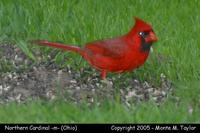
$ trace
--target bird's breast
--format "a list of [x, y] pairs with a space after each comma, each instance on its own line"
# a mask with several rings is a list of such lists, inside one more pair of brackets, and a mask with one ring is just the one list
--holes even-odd
[[125, 70], [126, 71], [130, 71], [134, 69], [139, 67], [144, 64], [148, 57], [149, 53], [150, 52], [143, 52], [145, 53], [139, 52], [133, 52], [135, 53], [131, 53], [127, 55], [125, 61], [123, 62], [126, 62], [121, 64], [123, 64], [121, 69]]

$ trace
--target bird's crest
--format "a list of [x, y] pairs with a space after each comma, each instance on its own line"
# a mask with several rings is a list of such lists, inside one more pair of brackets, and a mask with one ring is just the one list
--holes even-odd
[[135, 17], [135, 23], [134, 28], [138, 31], [147, 31], [152, 29], [152, 26], [146, 22], [137, 17]]

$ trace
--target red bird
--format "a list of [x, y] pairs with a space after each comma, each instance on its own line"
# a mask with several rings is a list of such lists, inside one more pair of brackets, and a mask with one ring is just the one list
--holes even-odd
[[79, 54], [95, 68], [101, 71], [101, 79], [105, 79], [108, 72], [114, 72], [119, 73], [123, 72], [130, 71], [144, 64], [149, 54], [149, 53], [152, 43], [157, 41], [157, 38], [152, 28], [152, 26], [140, 19], [136, 17], [135, 18], [135, 24], [133, 28], [126, 34], [119, 37], [114, 38], [110, 39], [96, 41], [88, 43], [82, 48], [75, 46], [66, 45], [58, 43], [46, 41], [47, 40], [37, 40], [33, 42], [35, 43], [47, 46], [63, 49], [63, 50], [75, 52]]

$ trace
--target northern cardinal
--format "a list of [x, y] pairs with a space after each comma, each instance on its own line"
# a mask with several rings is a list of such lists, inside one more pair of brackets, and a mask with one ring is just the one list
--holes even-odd
[[37, 40], [33, 41], [33, 42], [38, 44], [57, 48], [78, 53], [79, 54], [95, 68], [101, 71], [101, 79], [105, 79], [108, 72], [114, 72], [119, 73], [123, 72], [130, 71], [144, 64], [149, 54], [150, 49], [152, 45], [152, 43], [157, 41], [157, 38], [152, 28], [152, 26], [140, 19], [136, 17], [135, 18], [135, 24], [131, 30], [126, 34], [119, 37], [104, 40], [100, 40], [92, 42], [87, 43], [84, 47], [72, 46], [54, 42], [50, 42], [46, 40]]

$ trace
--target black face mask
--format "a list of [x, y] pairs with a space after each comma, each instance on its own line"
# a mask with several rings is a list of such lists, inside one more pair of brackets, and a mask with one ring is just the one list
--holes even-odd
[[145, 36], [146, 38], [148, 36], [148, 32], [139, 32], [139, 33], [141, 40], [141, 51], [144, 52], [149, 52], [152, 45], [152, 43], [147, 43], [145, 40]]

